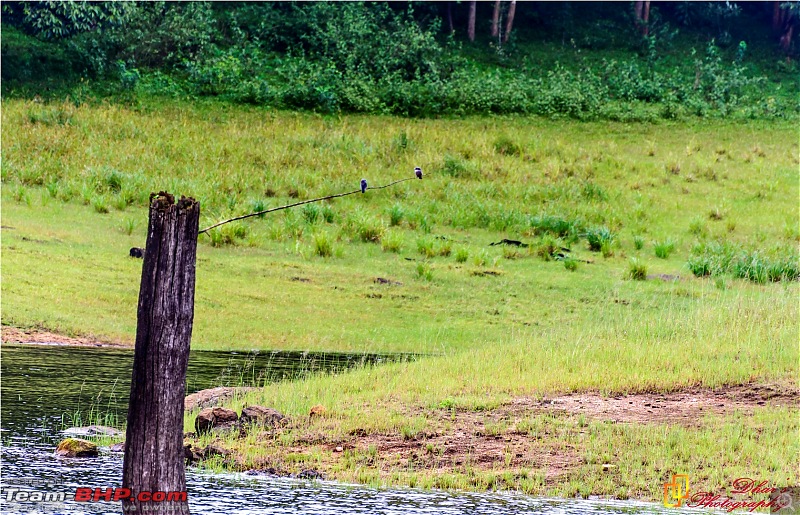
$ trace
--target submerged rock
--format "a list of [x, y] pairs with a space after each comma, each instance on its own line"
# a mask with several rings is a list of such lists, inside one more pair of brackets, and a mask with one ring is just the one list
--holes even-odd
[[198, 435], [216, 429], [226, 429], [234, 427], [238, 421], [238, 416], [235, 411], [226, 408], [218, 407], [212, 408], [205, 408], [198, 414], [195, 420], [195, 430]]
[[301, 479], [323, 480], [325, 479], [322, 473], [316, 470], [308, 469], [309, 470], [304, 470], [296, 474], [289, 475], [291, 477]]
[[96, 425], [90, 425], [92, 426], [71, 427], [62, 431], [65, 435], [76, 436], [109, 436], [113, 437], [123, 435], [122, 431], [119, 430], [112, 427]]
[[67, 438], [59, 443], [55, 452], [57, 455], [67, 457], [96, 457], [99, 453], [98, 446], [94, 443], [87, 440], [75, 438]]
[[256, 405], [243, 408], [241, 413], [240, 422], [242, 425], [253, 424], [276, 427], [285, 421], [288, 420], [286, 416], [274, 409]]

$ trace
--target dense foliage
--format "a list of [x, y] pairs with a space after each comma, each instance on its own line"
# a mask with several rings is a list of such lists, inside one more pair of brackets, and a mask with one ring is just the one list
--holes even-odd
[[233, 102], [324, 112], [359, 112], [422, 116], [498, 113], [517, 113], [585, 119], [646, 120], [687, 116], [790, 117], [800, 113], [795, 63], [769, 37], [769, 11], [764, 4], [681, 3], [652, 6], [647, 31], [634, 21], [631, 4], [582, 4], [580, 11], [569, 3], [526, 4], [518, 8], [516, 30], [501, 38], [489, 37], [487, 26], [491, 4], [478, 4], [480, 37], [472, 43], [463, 34], [465, 4], [270, 3], [136, 2], [132, 3], [8, 2], [3, 4], [2, 73], [4, 94], [23, 95], [69, 91], [74, 100], [101, 93], [133, 99], [140, 95], [163, 95], [188, 98], [214, 97]]

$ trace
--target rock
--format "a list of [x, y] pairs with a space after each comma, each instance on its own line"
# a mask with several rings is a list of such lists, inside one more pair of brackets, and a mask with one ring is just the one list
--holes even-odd
[[184, 444], [184, 452], [185, 460], [189, 463], [195, 463], [202, 460], [203, 456], [201, 452], [197, 449], [193, 447], [190, 443]]
[[75, 438], [67, 438], [59, 443], [55, 452], [57, 455], [67, 457], [96, 457], [99, 453], [97, 445], [91, 441]]
[[76, 427], [71, 427], [62, 431], [65, 435], [74, 436], [109, 436], [113, 437], [123, 435], [122, 431], [119, 430], [112, 427], [95, 425], [90, 426]]
[[343, 452], [344, 449], [343, 446], [338, 446], [333, 450], [336, 452]]
[[271, 476], [279, 476], [278, 472], [274, 467], [269, 467], [264, 469], [252, 469], [245, 472], [245, 475], [256, 476], [264, 476], [262, 475]]
[[256, 389], [255, 387], [217, 387], [203, 390], [193, 393], [185, 397], [184, 402], [184, 410], [190, 411], [196, 408], [204, 408], [216, 406], [234, 397]]
[[207, 459], [211, 458], [215, 456], [221, 456], [226, 457], [230, 455], [231, 451], [217, 445], [213, 444], [209, 444], [202, 452], [202, 458]]
[[602, 470], [605, 472], [614, 471], [612, 470], [616, 469], [616, 466], [611, 464], [606, 463], [602, 465]]
[[307, 469], [309, 470], [304, 470], [296, 474], [292, 474], [290, 477], [301, 479], [324, 480], [323, 474], [318, 471], [311, 469]]
[[327, 412], [326, 408], [322, 405], [315, 405], [310, 409], [310, 413], [309, 416], [313, 418], [313, 417], [322, 416]]
[[256, 405], [243, 408], [240, 419], [240, 423], [243, 425], [258, 425], [276, 427], [288, 419], [281, 413], [274, 409]]
[[119, 442], [109, 446], [109, 451], [112, 452], [119, 453], [123, 453], [125, 448], [125, 442]]
[[198, 435], [218, 428], [230, 428], [237, 424], [238, 416], [235, 411], [225, 408], [215, 407], [213, 408], [204, 408], [197, 416], [195, 422], [195, 430]]
[[143, 259], [145, 254], [145, 249], [143, 248], [134, 247], [130, 249], [129, 254], [130, 257], [135, 258]]

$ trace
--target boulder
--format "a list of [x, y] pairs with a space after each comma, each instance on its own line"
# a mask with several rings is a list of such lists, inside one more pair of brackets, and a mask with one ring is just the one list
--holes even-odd
[[254, 405], [243, 408], [240, 419], [240, 423], [243, 425], [258, 425], [276, 427], [288, 419], [283, 414], [273, 408], [269, 408], [257, 405]]
[[218, 445], [213, 444], [209, 444], [202, 452], [203, 459], [207, 459], [211, 458], [215, 456], [220, 456], [227, 457], [233, 453], [229, 450], [224, 448]]
[[201, 451], [191, 445], [191, 443], [184, 443], [184, 456], [186, 461], [191, 464], [201, 461], [203, 457], [203, 455]]
[[204, 408], [216, 406], [234, 397], [256, 389], [255, 387], [216, 387], [199, 391], [186, 396], [184, 400], [184, 410], [190, 411], [196, 408]]
[[238, 421], [238, 416], [235, 411], [226, 408], [218, 407], [212, 408], [204, 408], [197, 416], [195, 422], [195, 430], [198, 435], [216, 429], [226, 429], [234, 427]]
[[98, 446], [94, 443], [87, 440], [75, 438], [67, 438], [59, 443], [55, 452], [57, 456], [72, 457], [95, 457], [99, 455]]
[[125, 443], [126, 442], [120, 442], [118, 443], [112, 444], [109, 448], [110, 453], [111, 452], [120, 453], [124, 453]]

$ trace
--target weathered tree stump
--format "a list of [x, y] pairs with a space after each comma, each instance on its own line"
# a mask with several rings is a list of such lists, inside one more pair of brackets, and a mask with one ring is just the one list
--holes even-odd
[[189, 514], [186, 492], [183, 434], [185, 381], [193, 322], [196, 254], [199, 224], [199, 204], [194, 199], [182, 197], [176, 204], [173, 195], [162, 192], [151, 195], [149, 222], [138, 303], [137, 328], [123, 468], [123, 488], [130, 489], [131, 497], [123, 501], [123, 513]]

